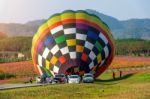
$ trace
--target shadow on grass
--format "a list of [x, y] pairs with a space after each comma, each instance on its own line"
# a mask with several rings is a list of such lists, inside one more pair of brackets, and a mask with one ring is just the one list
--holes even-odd
[[128, 74], [121, 77], [122, 78], [110, 79], [105, 80], [99, 79], [95, 79], [95, 82], [99, 82], [97, 83], [104, 82], [114, 82], [110, 84], [116, 84], [118, 83], [114, 81], [118, 81], [126, 79], [134, 75], [135, 74]]

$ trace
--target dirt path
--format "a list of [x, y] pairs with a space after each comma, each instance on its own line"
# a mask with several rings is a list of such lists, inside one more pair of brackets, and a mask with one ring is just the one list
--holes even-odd
[[20, 88], [33, 87], [47, 85], [45, 84], [39, 84], [36, 83], [32, 84], [4, 84], [0, 85], [0, 90], [13, 89]]

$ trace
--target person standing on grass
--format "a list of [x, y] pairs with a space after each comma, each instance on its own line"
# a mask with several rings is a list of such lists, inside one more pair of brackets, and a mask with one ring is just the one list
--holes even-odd
[[32, 77], [30, 77], [30, 83], [34, 82], [33, 81]]
[[120, 71], [120, 79], [122, 76], [122, 71]]
[[115, 72], [113, 70], [113, 74], [112, 75], [114, 80], [115, 78]]

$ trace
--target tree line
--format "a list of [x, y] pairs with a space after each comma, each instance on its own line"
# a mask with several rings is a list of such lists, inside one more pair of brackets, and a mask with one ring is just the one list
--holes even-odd
[[[124, 55], [141, 56], [150, 56], [150, 40], [133, 39], [116, 39], [118, 40], [114, 40], [115, 48], [115, 54], [118, 55]], [[32, 41], [32, 37], [8, 37], [6, 38], [0, 39], [0, 49], [1, 53], [3, 51], [10, 51], [19, 52], [23, 53], [26, 57], [31, 58], [31, 51]]]
[[118, 55], [125, 55], [140, 56], [150, 56], [150, 40], [135, 39], [122, 39], [120, 40], [115, 40], [115, 44], [116, 50], [115, 54]]

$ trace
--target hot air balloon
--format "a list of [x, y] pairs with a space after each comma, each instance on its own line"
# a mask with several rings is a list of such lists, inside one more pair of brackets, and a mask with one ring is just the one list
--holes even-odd
[[54, 75], [60, 73], [69, 74], [79, 73], [77, 74], [84, 73], [91, 73], [96, 77], [97, 77], [106, 70], [109, 65], [112, 61], [114, 56], [114, 46], [111, 34], [109, 28], [98, 16], [91, 14], [88, 13], [84, 11], [72, 11], [68, 10], [63, 12], [52, 16], [41, 25], [39, 27], [36, 34], [34, 36], [32, 42], [32, 51], [31, 51], [34, 67], [36, 71], [39, 75], [45, 74], [48, 76]]

